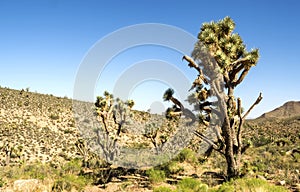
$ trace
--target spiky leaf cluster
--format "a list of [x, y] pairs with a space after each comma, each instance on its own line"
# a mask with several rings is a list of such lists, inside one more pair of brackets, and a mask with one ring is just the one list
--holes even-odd
[[164, 101], [167, 101], [171, 99], [174, 93], [174, 90], [170, 88], [166, 90], [163, 96]]
[[204, 46], [217, 62], [220, 68], [225, 71], [230, 71], [236, 67], [236, 63], [233, 63], [239, 59], [245, 58], [246, 62], [243, 63], [249, 67], [256, 65], [259, 56], [257, 49], [248, 52], [244, 43], [239, 34], [233, 32], [235, 28], [235, 24], [233, 20], [229, 17], [225, 17], [225, 18], [217, 22], [204, 23], [201, 28], [201, 32], [198, 35], [199, 42], [201, 42], [201, 46], [196, 47], [192, 55], [197, 60], [202, 60], [202, 56], [198, 54], [200, 47]]
[[165, 117], [169, 120], [179, 120], [180, 116], [181, 116], [181, 112], [180, 108], [176, 107], [176, 105], [172, 105], [174, 106], [170, 107], [166, 110]]

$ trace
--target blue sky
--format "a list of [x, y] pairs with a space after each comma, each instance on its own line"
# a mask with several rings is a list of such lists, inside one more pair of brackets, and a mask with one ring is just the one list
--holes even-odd
[[[264, 99], [258, 107], [252, 112], [251, 117], [256, 117], [267, 111], [271, 110], [289, 100], [300, 100], [300, 75], [299, 54], [300, 2], [296, 0], [278, 1], [243, 1], [239, 0], [234, 1], [160, 0], [130, 0], [126, 1], [116, 0], [109, 1], [101, 0], [71, 0], [0, 0], [0, 86], [18, 89], [30, 87], [30, 90], [55, 95], [72, 97], [75, 78], [80, 65], [86, 55], [96, 42], [118, 29], [132, 25], [146, 23], [160, 23], [179, 27], [196, 37], [202, 23], [221, 19], [229, 15], [236, 23], [236, 32], [240, 34], [248, 48], [259, 48], [261, 57], [257, 66], [252, 69], [242, 85], [236, 90], [236, 95], [241, 97], [246, 108], [255, 100], [259, 92], [263, 92]], [[135, 63], [150, 59], [164, 60], [177, 66], [192, 80], [195, 73], [182, 64], [179, 53], [155, 46], [144, 46], [129, 50], [115, 57], [99, 77], [95, 91], [95, 95], [100, 95], [104, 89], [112, 90], [115, 82], [122, 73]], [[145, 110], [150, 107], [151, 103], [161, 100], [163, 92], [169, 85], [156, 81], [149, 81], [137, 85], [131, 92], [130, 97], [138, 101], [136, 107]]]

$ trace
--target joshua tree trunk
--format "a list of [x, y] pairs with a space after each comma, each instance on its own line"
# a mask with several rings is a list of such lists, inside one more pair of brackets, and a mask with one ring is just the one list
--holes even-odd
[[10, 146], [8, 144], [6, 147], [6, 152], [5, 150], [6, 155], [6, 159], [5, 162], [6, 166], [9, 166], [11, 157], [12, 150]]
[[222, 129], [223, 134], [224, 132], [225, 148], [225, 156], [227, 164], [227, 173], [228, 177], [233, 177], [239, 174], [238, 173], [238, 172], [236, 163], [234, 157], [233, 143], [232, 139], [232, 135], [230, 129], [231, 129], [229, 124], [228, 124], [226, 120], [225, 119]]

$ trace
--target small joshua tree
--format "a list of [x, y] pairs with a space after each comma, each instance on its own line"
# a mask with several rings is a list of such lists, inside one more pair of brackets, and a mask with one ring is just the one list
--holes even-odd
[[[1, 147], [0, 145], [0, 150], [4, 152], [5, 152], [5, 157], [6, 155], [5, 161], [5, 165], [8, 166], [10, 165], [12, 157], [13, 158], [17, 158], [19, 162], [21, 162], [21, 158], [23, 151], [23, 147], [20, 145], [13, 145], [13, 144], [6, 141], [6, 143], [5, 141]], [[1, 166], [1, 161], [0, 164]]]
[[149, 139], [153, 145], [155, 149], [156, 154], [159, 155], [162, 151], [163, 153], [163, 148], [166, 143], [174, 133], [176, 130], [176, 122], [171, 119], [163, 119], [159, 116], [153, 115], [153, 116], [150, 122], [148, 122], [145, 126], [145, 131], [143, 135], [145, 137]]
[[[249, 145], [242, 142], [243, 124], [245, 119], [255, 105], [257, 105], [262, 99], [261, 93], [250, 108], [243, 114], [242, 109], [242, 103], [240, 98], [235, 99], [234, 92], [235, 88], [242, 82], [249, 71], [251, 67], [255, 66], [258, 62], [259, 54], [257, 49], [247, 51], [244, 43], [239, 35], [233, 32], [235, 24], [231, 18], [226, 17], [218, 22], [204, 23], [198, 36], [198, 40], [192, 53], [192, 58], [186, 55], [182, 58], [187, 61], [189, 67], [193, 68], [198, 72], [198, 76], [193, 83], [190, 91], [194, 91], [188, 98], [189, 103], [195, 105], [195, 111], [198, 111], [200, 121], [206, 126], [211, 128], [215, 134], [215, 138], [209, 138], [202, 133], [195, 131], [195, 134], [200, 137], [204, 141], [210, 144], [210, 151], [213, 149], [219, 152], [225, 157], [227, 164], [227, 175], [228, 179], [238, 177], [240, 173], [241, 159], [241, 155]], [[174, 92], [167, 90], [164, 97], [166, 100], [170, 100], [183, 112], [184, 108], [178, 100], [172, 96]]]
[[130, 117], [129, 113], [134, 104], [135, 103], [131, 100], [127, 102], [124, 102], [119, 99], [114, 99], [113, 95], [105, 91], [104, 93], [104, 97], [98, 96], [96, 102], [95, 101], [96, 111], [101, 127], [96, 130], [97, 134], [97, 143], [100, 145], [106, 160], [109, 163], [113, 161], [118, 153], [118, 149], [117, 142], [120, 138], [121, 133], [124, 126], [127, 122], [127, 118]]

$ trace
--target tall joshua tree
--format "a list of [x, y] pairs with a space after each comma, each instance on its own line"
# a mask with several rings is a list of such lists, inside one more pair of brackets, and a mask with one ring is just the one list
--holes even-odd
[[[255, 105], [257, 105], [262, 99], [261, 93], [251, 107], [243, 114], [242, 109], [242, 104], [241, 99], [234, 96], [234, 89], [244, 80], [250, 69], [257, 64], [259, 57], [259, 53], [257, 49], [247, 51], [244, 43], [239, 35], [233, 32], [235, 25], [234, 21], [229, 16], [217, 22], [204, 23], [198, 35], [198, 40], [192, 53], [192, 58], [186, 55], [182, 58], [188, 62], [188, 66], [194, 69], [199, 73], [192, 85], [190, 91], [193, 91], [188, 99], [189, 103], [195, 105], [195, 110], [199, 112], [199, 119], [206, 126], [212, 128], [217, 138], [213, 139], [207, 137], [201, 133], [196, 131], [195, 134], [210, 144], [211, 148], [219, 152], [225, 157], [227, 164], [227, 178], [233, 178], [238, 177], [240, 173], [241, 161], [241, 155], [249, 145], [242, 142], [243, 124], [245, 119]], [[177, 105], [173, 93], [169, 91], [169, 94], [165, 93], [166, 99], [170, 99], [173, 103]]]

